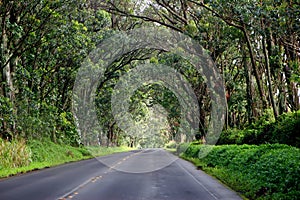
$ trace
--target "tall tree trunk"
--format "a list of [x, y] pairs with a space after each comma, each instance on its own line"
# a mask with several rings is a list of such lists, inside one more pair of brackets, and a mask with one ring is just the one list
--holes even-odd
[[250, 38], [247, 31], [245, 27], [244, 26], [242, 31], [243, 31], [246, 42], [249, 52], [250, 59], [252, 67], [253, 72], [256, 80], [257, 86], [262, 103], [262, 108], [265, 109], [267, 108], [267, 104], [266, 102], [265, 95], [262, 85], [261, 87], [260, 77], [258, 73], [258, 72], [254, 56], [253, 47], [252, 49]]
[[271, 77], [270, 68], [269, 58], [266, 46], [266, 41], [264, 35], [262, 39], [262, 44], [264, 56], [265, 58], [265, 64], [267, 75], [268, 85], [269, 95], [274, 115], [275, 119], [277, 119], [278, 115], [278, 114], [274, 98], [273, 93]]
[[8, 20], [10, 24], [19, 24], [20, 18], [15, 10], [16, 8], [13, 6], [14, 2], [10, 0], [9, 5], [4, 4], [3, 6], [8, 6], [4, 14], [3, 12], [2, 23], [2, 30], [1, 45], [2, 49], [1, 56], [1, 62], [2, 76], [5, 83], [3, 91], [3, 96], [9, 98], [12, 108], [12, 112], [13, 118], [12, 123], [10, 127], [6, 128], [15, 135], [16, 133], [16, 119], [13, 117], [17, 116], [17, 109], [15, 104], [16, 102], [14, 80], [14, 72], [18, 63], [18, 57], [15, 52], [12, 53], [11, 45], [14, 48], [20, 40], [12, 37], [12, 31], [8, 29], [6, 23]]
[[299, 109], [299, 100], [297, 88], [295, 85], [295, 83], [291, 80], [292, 78], [292, 66], [294, 63], [292, 62], [297, 62], [297, 56], [295, 55], [296, 53], [289, 47], [285, 45], [284, 47], [286, 55], [287, 55], [287, 66], [285, 66], [283, 72], [284, 70], [287, 85], [288, 97], [288, 103], [290, 104], [291, 110], [293, 110], [295, 111]]
[[[4, 23], [2, 27], [3, 28], [2, 33], [2, 57], [2, 65], [1, 65], [3, 81], [5, 82], [3, 89], [3, 96], [9, 98], [12, 106], [13, 114], [17, 113], [16, 112], [15, 103], [15, 90], [13, 82], [13, 76], [14, 64], [16, 64], [17, 59], [11, 59], [11, 53], [9, 47], [8, 35], [5, 22]], [[7, 131], [14, 133], [15, 131], [16, 126], [15, 124], [15, 120], [13, 120], [12, 125], [11, 127], [6, 127]], [[6, 17], [9, 18], [9, 17], [10, 16]]]
[[114, 124], [115, 126], [116, 122], [111, 123], [113, 124], [109, 124], [107, 138], [107, 146], [108, 148], [110, 144], [113, 144], [114, 130]]
[[246, 90], [247, 104], [246, 106], [248, 121], [250, 125], [253, 121], [253, 98], [252, 84], [251, 71], [251, 66], [248, 65], [247, 61], [246, 57], [247, 58], [246, 52], [243, 45], [240, 46], [242, 46], [241, 48], [244, 59], [243, 66], [244, 64], [244, 70], [246, 81]]

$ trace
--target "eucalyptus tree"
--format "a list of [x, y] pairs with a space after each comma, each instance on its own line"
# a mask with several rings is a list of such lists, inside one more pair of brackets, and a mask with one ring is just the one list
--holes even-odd
[[[250, 123], [264, 112], [267, 108], [272, 108], [275, 118], [280, 113], [299, 109], [299, 70], [299, 3], [292, 1], [250, 1], [246, 0], [240, 1], [233, 0], [229, 1], [220, 0], [214, 1], [207, 0], [203, 1], [190, 0], [172, 1], [161, 0], [141, 1], [130, 1], [132, 6], [129, 11], [120, 6], [118, 1], [108, 1], [102, 1], [101, 7], [114, 15], [141, 20], [170, 28], [177, 31], [185, 33], [198, 40], [204, 47], [210, 51], [212, 57], [216, 62], [224, 76], [226, 83], [227, 99], [231, 101], [229, 104], [229, 121], [235, 114], [237, 108], [241, 118], [245, 110], [235, 105], [242, 100], [234, 102], [235, 96], [239, 96], [245, 99], [245, 105], [247, 113], [246, 120]], [[240, 78], [241, 84], [232, 87], [232, 82], [227, 80], [235, 80], [235, 78]], [[229, 57], [232, 60], [226, 60], [230, 51], [234, 56]], [[139, 4], [143, 4], [142, 9], [135, 9]], [[238, 72], [231, 74], [229, 73], [235, 71], [231, 68], [238, 69]], [[231, 52], [233, 48], [237, 52]]]
[[71, 113], [71, 97], [74, 79], [76, 75], [76, 71], [80, 66], [81, 61], [89, 52], [103, 37], [109, 25], [107, 13], [97, 10], [96, 15], [92, 10], [91, 6], [84, 1], [79, 0], [63, 1], [24, 1], [1, 1], [0, 13], [1, 31], [2, 33], [0, 37], [1, 47], [0, 53], [1, 57], [1, 81], [0, 85], [1, 91], [0, 95], [1, 101], [1, 116], [1, 132], [11, 132], [13, 136], [38, 137], [44, 136], [51, 137], [55, 142], [57, 138], [66, 141], [71, 140], [72, 143], [76, 143], [78, 139]]

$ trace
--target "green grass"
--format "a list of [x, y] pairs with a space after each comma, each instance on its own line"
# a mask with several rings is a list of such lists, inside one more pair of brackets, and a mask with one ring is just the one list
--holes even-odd
[[167, 148], [165, 147], [164, 149], [169, 152], [173, 154], [176, 154], [176, 148]]
[[[278, 199], [297, 199], [300, 195], [300, 149], [286, 145], [274, 144], [267, 144], [265, 145], [230, 145], [212, 146], [191, 145], [186, 151], [181, 154], [182, 157], [194, 163], [197, 167], [214, 176], [233, 189], [250, 199], [270, 199], [274, 200]], [[206, 152], [207, 148], [211, 148], [206, 157], [199, 158], [202, 152]]]
[[114, 147], [99, 147], [89, 146], [91, 147], [86, 147], [86, 148], [94, 157], [107, 155], [115, 153], [124, 152], [129, 151], [134, 149], [126, 146]]
[[11, 176], [19, 173], [23, 173], [34, 170], [58, 165], [70, 162], [93, 158], [94, 157], [107, 155], [119, 152], [122, 152], [132, 150], [132, 148], [126, 147], [73, 147], [68, 145], [62, 144], [56, 144], [48, 140], [39, 141], [37, 140], [32, 140], [26, 143], [24, 140], [17, 140], [10, 142], [0, 140], [0, 157], [1, 155], [0, 164], [0, 178]]

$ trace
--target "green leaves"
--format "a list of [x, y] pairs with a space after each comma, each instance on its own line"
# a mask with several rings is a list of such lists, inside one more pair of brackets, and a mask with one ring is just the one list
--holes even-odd
[[[0, 37], [1, 70], [5, 68], [4, 64], [10, 65], [13, 80], [12, 89], [8, 89], [8, 85], [5, 76], [1, 76], [1, 100], [6, 100], [0, 107], [3, 114], [0, 119], [8, 124], [23, 123], [16, 121], [17, 117], [12, 113], [25, 114], [20, 119], [26, 115], [37, 124], [31, 127], [36, 127], [43, 123], [38, 118], [46, 114], [41, 111], [36, 111], [42, 103], [55, 107], [49, 117], [54, 120], [52, 130], [59, 136], [66, 130], [76, 138], [71, 121], [68, 116], [70, 123], [61, 118], [62, 114], [70, 112], [73, 83], [78, 69], [82, 61], [97, 44], [118, 30], [128, 30], [143, 26], [151, 26], [159, 24], [184, 33], [195, 39], [210, 53], [223, 75], [228, 95], [228, 126], [243, 128], [252, 121], [252, 117], [256, 119], [263, 115], [264, 111], [271, 107], [271, 102], [267, 102], [265, 109], [259, 99], [264, 98], [268, 101], [274, 95], [275, 103], [274, 110], [278, 109], [282, 113], [290, 109], [299, 110], [299, 101], [297, 88], [300, 78], [298, 48], [299, 28], [299, 4], [293, 1], [207, 0], [203, 2], [197, 1], [185, 1], [181, 3], [173, 1], [108, 1], [115, 6], [106, 6], [105, 2], [93, 2], [82, 0], [69, 1], [53, 0], [37, 1], [36, 0], [2, 1], [0, 9], [0, 28], [3, 33]], [[181, 59], [178, 55], [161, 53], [157, 54], [149, 51], [140, 56], [139, 52], [131, 57], [141, 59], [146, 62], [171, 66], [183, 75], [191, 84], [199, 101], [202, 123], [206, 127], [210, 106], [210, 101], [203, 78], [196, 71], [187, 60]], [[132, 111], [138, 113], [137, 120], [143, 119], [147, 112], [146, 99], [151, 97], [152, 104], [160, 104], [169, 112], [168, 119], [174, 135], [178, 126], [179, 116], [181, 111], [173, 94], [165, 88], [153, 85], [143, 87], [132, 99]], [[107, 82], [99, 91], [99, 110], [106, 111], [99, 114], [103, 118], [101, 123], [109, 124], [114, 122], [112, 116], [105, 112], [110, 109], [109, 98], [117, 79], [137, 64], [128, 57], [118, 60], [107, 74]], [[29, 133], [33, 130], [40, 130], [35, 128], [28, 128], [17, 126], [22, 130], [20, 134], [37, 135], [41, 133]], [[243, 133], [233, 132], [228, 141], [240, 141]], [[268, 56], [271, 76], [269, 81], [266, 77], [267, 61]], [[262, 134], [257, 131], [249, 131], [248, 137], [255, 137]], [[15, 92], [15, 99], [7, 100], [10, 90]], [[252, 65], [249, 58], [251, 51], [250, 47], [254, 51], [254, 61]], [[257, 66], [258, 76], [255, 83], [253, 70]], [[264, 55], [262, 43], [266, 39], [266, 55]], [[245, 33], [249, 36], [250, 45], [246, 46]], [[265, 92], [271, 84], [270, 93]], [[282, 141], [276, 135], [276, 141]], [[262, 88], [257, 84], [261, 82]]]
[[[32, 0], [28, 1], [12, 1], [10, 6], [7, 2], [2, 2], [0, 15], [1, 15], [0, 21], [5, 18], [7, 21], [1, 23], [0, 29], [7, 35], [1, 35], [0, 42], [7, 42], [0, 45], [8, 49], [1, 49], [1, 63], [9, 63], [13, 77], [13, 84], [15, 91], [15, 99], [8, 99], [6, 93], [2, 94], [2, 88], [8, 88], [6, 83], [5, 76], [1, 76], [1, 87], [0, 99], [4, 101], [0, 107], [1, 115], [0, 132], [6, 131], [12, 124], [18, 128], [11, 131], [13, 135], [20, 135], [27, 138], [35, 137], [51, 137], [54, 142], [61, 142], [70, 143], [75, 145], [79, 142], [78, 135], [73, 121], [73, 117], [70, 112], [71, 108], [71, 95], [76, 72], [82, 61], [104, 36], [106, 27], [109, 26], [110, 18], [108, 13], [86, 6], [81, 0], [71, 1], [35, 1]], [[1, 64], [1, 70], [4, 68]]]
[[286, 144], [291, 145], [296, 147], [300, 147], [300, 139], [299, 135], [300, 121], [300, 112], [294, 112], [286, 114], [280, 115], [276, 121], [275, 120], [271, 110], [267, 110], [267, 112], [259, 119], [255, 123], [248, 127], [242, 130], [234, 129], [229, 129], [222, 132], [218, 141], [218, 144], [262, 144], [269, 143], [273, 144], [275, 143]]
[[12, 140], [11, 142], [3, 140], [0, 137], [0, 158], [1, 156], [0, 163], [0, 170], [4, 170], [5, 169], [21, 167], [29, 165], [32, 160], [31, 159], [31, 153], [30, 149], [26, 144], [24, 139], [20, 140]]
[[200, 158], [200, 163], [203, 169], [208, 171], [237, 191], [242, 192], [247, 197], [251, 199], [297, 199], [300, 194], [299, 190], [300, 184], [300, 152], [298, 148], [277, 144], [271, 145], [262, 145], [258, 146], [254, 145], [226, 145], [220, 146], [194, 145], [190, 145], [187, 150], [183, 153], [183, 157], [190, 159], [198, 159], [202, 151], [205, 152], [209, 148], [211, 149], [205, 158]]

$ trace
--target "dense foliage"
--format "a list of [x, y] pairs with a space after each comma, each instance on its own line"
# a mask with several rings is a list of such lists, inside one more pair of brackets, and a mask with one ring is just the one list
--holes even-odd
[[217, 144], [219, 145], [224, 144], [253, 144], [278, 143], [291, 145], [300, 148], [300, 113], [298, 110], [297, 112], [284, 114], [279, 116], [276, 121], [269, 117], [263, 117], [255, 123], [248, 127], [243, 130], [233, 129], [224, 130], [221, 134], [219, 140]]
[[8, 142], [1, 139], [0, 140], [0, 158], [1, 156], [0, 163], [0, 170], [7, 168], [15, 168], [29, 165], [31, 161], [31, 157], [32, 153], [30, 149], [26, 145], [24, 140]]
[[[204, 145], [190, 145], [186, 151], [181, 154], [184, 158], [192, 160], [200, 168], [214, 175], [234, 189], [251, 199], [298, 199], [300, 192], [300, 153], [298, 148], [288, 146], [279, 144], [266, 144], [261, 146], [251, 145], [231, 145], [213, 146], [215, 147]], [[202, 157], [202, 153], [207, 156]]]
[[[232, 187], [252, 199], [297, 199], [300, 195], [300, 159], [299, 154], [300, 136], [300, 51], [300, 6], [299, 1], [283, 0], [182, 0], [178, 1], [152, 0], [1, 0], [0, 6], [0, 176], [6, 176], [10, 174], [57, 164], [126, 149], [117, 146], [126, 145], [132, 147], [160, 147], [177, 148], [178, 153], [183, 152], [183, 156], [196, 162], [199, 167], [213, 174]], [[210, 122], [211, 104], [210, 92], [204, 79], [190, 62], [173, 53], [150, 49], [140, 49], [128, 53], [113, 61], [105, 72], [97, 87], [95, 103], [101, 131], [93, 132], [79, 132], [72, 110], [72, 102], [74, 82], [83, 61], [102, 41], [121, 31], [131, 31], [135, 28], [159, 26], [185, 34], [193, 39], [204, 48], [211, 57], [223, 78], [225, 88], [217, 88], [225, 91], [227, 104], [225, 120], [226, 124], [218, 142], [219, 146], [202, 146]], [[187, 143], [177, 144], [193, 140], [179, 133], [182, 109], [178, 100], [172, 91], [158, 83], [141, 85], [130, 98], [130, 113], [137, 123], [146, 123], [150, 116], [157, 119], [159, 114], [152, 112], [155, 107], [167, 112], [165, 128], [145, 138], [145, 129], [136, 135], [127, 135], [119, 128], [111, 110], [111, 96], [121, 76], [138, 66], [146, 63], [167, 65], [183, 76], [189, 83], [196, 96], [200, 110], [200, 118], [199, 129], [196, 133], [198, 141], [191, 145]], [[92, 142], [83, 141], [84, 134], [90, 134], [96, 139]], [[87, 145], [97, 145], [101, 148], [92, 147]]]
[[66, 143], [78, 146], [80, 138], [77, 132], [71, 111], [71, 104], [72, 90], [77, 71], [83, 59], [89, 52], [105, 35], [109, 21], [108, 14], [93, 7], [92, 2], [88, 2], [80, 0], [64, 1], [27, 1], [19, 0], [17, 1], [0, 1], [0, 8], [1, 35], [0, 66], [1, 73], [0, 80], [0, 133], [3, 139], [8, 139], [15, 138], [19, 136], [27, 139], [44, 137], [49, 138], [54, 142]]
[[[192, 38], [204, 47], [210, 55], [224, 78], [227, 104], [226, 125], [220, 143], [241, 143], [257, 144], [278, 142], [299, 146], [297, 115], [280, 115], [285, 113], [297, 111], [300, 107], [299, 92], [300, 69], [299, 64], [299, 3], [292, 1], [276, 1], [272, 0], [262, 1], [235, 0], [197, 1], [192, 0], [172, 1], [153, 0], [143, 1], [128, 0], [116, 1], [76, 0], [64, 1], [6, 0], [0, 2], [0, 76], [0, 137], [6, 140], [21, 137], [26, 139], [49, 138], [56, 144], [70, 144], [74, 146], [84, 143], [82, 133], [77, 130], [77, 124], [72, 112], [72, 98], [75, 79], [82, 62], [97, 45], [119, 31], [128, 31], [143, 27], [160, 26], [180, 32]], [[200, 110], [199, 136], [205, 136], [210, 121], [211, 107], [210, 91], [204, 79], [189, 61], [169, 52], [145, 49], [130, 52], [115, 60], [108, 68], [96, 91], [97, 112], [102, 130], [93, 134], [97, 140], [92, 145], [111, 146], [123, 145], [149, 147], [161, 147], [170, 140], [178, 142], [192, 140], [179, 134], [181, 109], [177, 99], [171, 91], [156, 83], [141, 86], [130, 99], [130, 111], [135, 121], [143, 123], [149, 114], [153, 105], [159, 105], [168, 112], [167, 120], [168, 124], [162, 131], [149, 138], [127, 136], [118, 126], [111, 112], [111, 96], [119, 78], [140, 64], [148, 63], [168, 65], [181, 74], [188, 81], [196, 96]], [[267, 112], [271, 112], [277, 122], [266, 124], [267, 120], [258, 121]], [[244, 131], [234, 131], [240, 128]]]

